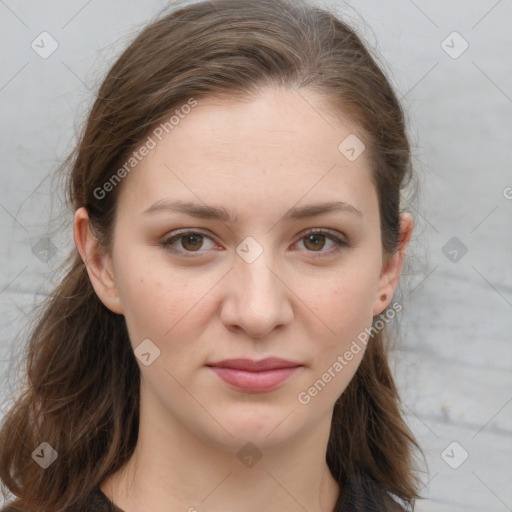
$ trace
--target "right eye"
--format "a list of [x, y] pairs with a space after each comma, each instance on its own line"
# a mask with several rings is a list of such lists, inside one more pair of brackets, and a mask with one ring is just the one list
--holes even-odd
[[[206, 240], [213, 242], [212, 238], [200, 232], [189, 230], [185, 231], [180, 231], [169, 236], [162, 241], [161, 245], [165, 248], [174, 252], [188, 253], [199, 252], [205, 252], [200, 250]], [[175, 246], [178, 241], [179, 248]]]

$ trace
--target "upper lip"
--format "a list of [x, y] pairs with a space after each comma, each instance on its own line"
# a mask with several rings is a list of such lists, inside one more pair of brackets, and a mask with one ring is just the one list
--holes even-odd
[[303, 366], [299, 363], [279, 358], [271, 357], [273, 358], [266, 358], [261, 360], [241, 359], [232, 359], [224, 360], [207, 364], [207, 366], [214, 367], [218, 367], [257, 372], [259, 371], [271, 370]]

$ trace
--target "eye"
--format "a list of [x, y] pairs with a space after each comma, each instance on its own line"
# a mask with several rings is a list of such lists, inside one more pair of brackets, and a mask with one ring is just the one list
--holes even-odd
[[[200, 232], [194, 231], [180, 231], [161, 242], [161, 246], [174, 252], [203, 252], [199, 250], [203, 245], [206, 240], [213, 242], [212, 238]], [[174, 247], [178, 241], [179, 248]]]
[[[326, 230], [319, 230], [311, 229], [304, 233], [300, 240], [297, 243], [303, 242], [304, 247], [310, 252], [329, 253], [337, 252], [349, 246], [348, 242]], [[322, 250], [328, 240], [332, 242], [331, 250]]]

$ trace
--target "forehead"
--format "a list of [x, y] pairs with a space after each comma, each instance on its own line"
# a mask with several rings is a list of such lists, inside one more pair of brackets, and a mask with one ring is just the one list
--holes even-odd
[[341, 115], [334, 116], [325, 102], [312, 91], [277, 88], [265, 90], [257, 96], [243, 101], [224, 98], [201, 98], [187, 113], [175, 118], [173, 126], [149, 135], [156, 143], [125, 180], [119, 206], [129, 205], [131, 211], [141, 212], [156, 201], [175, 198], [207, 203], [225, 204], [231, 209], [247, 209], [247, 214], [261, 213], [261, 208], [273, 208], [282, 203], [288, 208], [299, 201], [340, 200], [355, 202], [370, 215], [373, 201], [376, 197], [367, 156], [364, 150], [357, 159], [348, 159], [343, 142], [356, 136], [363, 142], [364, 136], [358, 127]]

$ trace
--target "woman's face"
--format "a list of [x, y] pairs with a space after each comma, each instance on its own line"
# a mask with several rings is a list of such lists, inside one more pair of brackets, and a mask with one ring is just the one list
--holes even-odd
[[[377, 196], [365, 152], [351, 140], [339, 145], [358, 130], [347, 120], [334, 120], [314, 92], [269, 88], [256, 99], [244, 101], [202, 99], [159, 140], [152, 134], [157, 143], [123, 181], [118, 206], [111, 257], [108, 261], [117, 298], [111, 308], [124, 315], [141, 372], [141, 411], [161, 426], [170, 424], [193, 433], [206, 443], [238, 448], [248, 441], [262, 448], [295, 439], [330, 421], [334, 403], [346, 387], [360, 363], [366, 346], [357, 337], [372, 325], [372, 317], [384, 310], [391, 298], [380, 300], [383, 291], [389, 292], [389, 276], [384, 272]], [[223, 360], [259, 360], [278, 358], [288, 361], [291, 369], [270, 361], [267, 371]]]

